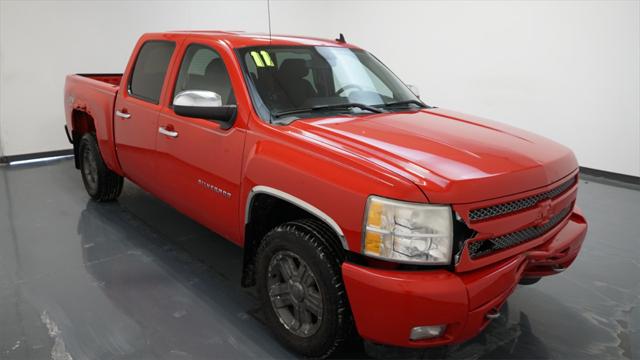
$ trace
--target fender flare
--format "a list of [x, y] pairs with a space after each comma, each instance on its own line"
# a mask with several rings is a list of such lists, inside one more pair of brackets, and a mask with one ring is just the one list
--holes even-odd
[[267, 186], [259, 185], [252, 188], [247, 197], [245, 212], [245, 225], [248, 224], [251, 216], [250, 212], [253, 199], [256, 194], [268, 194], [290, 203], [314, 215], [323, 221], [335, 231], [344, 249], [349, 250], [344, 233], [338, 224], [328, 215], [316, 207], [301, 199], [283, 191]]

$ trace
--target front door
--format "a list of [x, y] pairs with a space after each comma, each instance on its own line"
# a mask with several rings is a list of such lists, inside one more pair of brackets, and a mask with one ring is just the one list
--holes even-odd
[[[167, 106], [160, 112], [157, 131], [157, 149], [158, 169], [162, 174], [162, 190], [158, 195], [178, 209], [226, 238], [233, 239], [237, 238], [238, 222], [239, 189], [245, 130], [234, 126], [227, 129], [218, 122], [209, 120], [185, 117], [175, 114], [171, 106]], [[185, 90], [205, 90], [215, 92], [221, 96], [223, 105], [235, 104], [234, 92], [226, 66], [218, 51], [208, 46], [197, 44], [191, 44], [186, 49], [178, 72], [173, 95]]]
[[156, 183], [155, 165], [155, 153], [158, 117], [160, 107], [159, 102], [168, 67], [175, 48], [175, 43], [170, 41], [149, 40], [141, 46], [126, 86], [122, 86], [117, 97], [114, 112], [114, 122], [115, 140], [119, 162], [123, 171], [128, 178], [147, 190], [154, 192]]

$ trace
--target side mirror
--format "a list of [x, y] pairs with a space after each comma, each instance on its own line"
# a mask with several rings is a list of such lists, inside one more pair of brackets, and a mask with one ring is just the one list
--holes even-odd
[[420, 97], [420, 92], [417, 86], [409, 84], [406, 84], [406, 85], [411, 92], [419, 99]]
[[215, 92], [202, 90], [185, 90], [177, 94], [174, 98], [173, 103], [173, 107], [176, 114], [187, 117], [199, 118], [230, 123], [234, 119], [237, 107], [236, 105], [223, 105], [221, 96]]

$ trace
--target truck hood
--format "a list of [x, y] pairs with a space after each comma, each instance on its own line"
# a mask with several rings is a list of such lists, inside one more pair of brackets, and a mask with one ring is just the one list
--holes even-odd
[[493, 121], [441, 109], [376, 114], [361, 116], [346, 116], [296, 121], [290, 125], [299, 130], [303, 136], [335, 146], [377, 166], [385, 167], [415, 183], [432, 203], [467, 203], [487, 200], [531, 190], [559, 181], [577, 169], [576, 159], [569, 149], [543, 137]]

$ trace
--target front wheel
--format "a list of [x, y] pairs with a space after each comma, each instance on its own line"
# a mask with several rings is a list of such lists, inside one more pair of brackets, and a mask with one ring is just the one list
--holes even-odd
[[257, 256], [257, 286], [267, 324], [283, 344], [304, 356], [321, 358], [328, 356], [347, 338], [352, 322], [345, 291], [341, 276], [339, 258], [326, 243], [322, 237], [328, 233], [322, 230], [325, 224], [315, 220], [300, 220], [278, 226], [267, 234], [261, 243]]
[[122, 190], [124, 178], [108, 169], [101, 156], [95, 136], [89, 132], [81, 137], [79, 147], [79, 160], [80, 168], [84, 185], [87, 192], [94, 200], [101, 201], [112, 201], [118, 198]]

